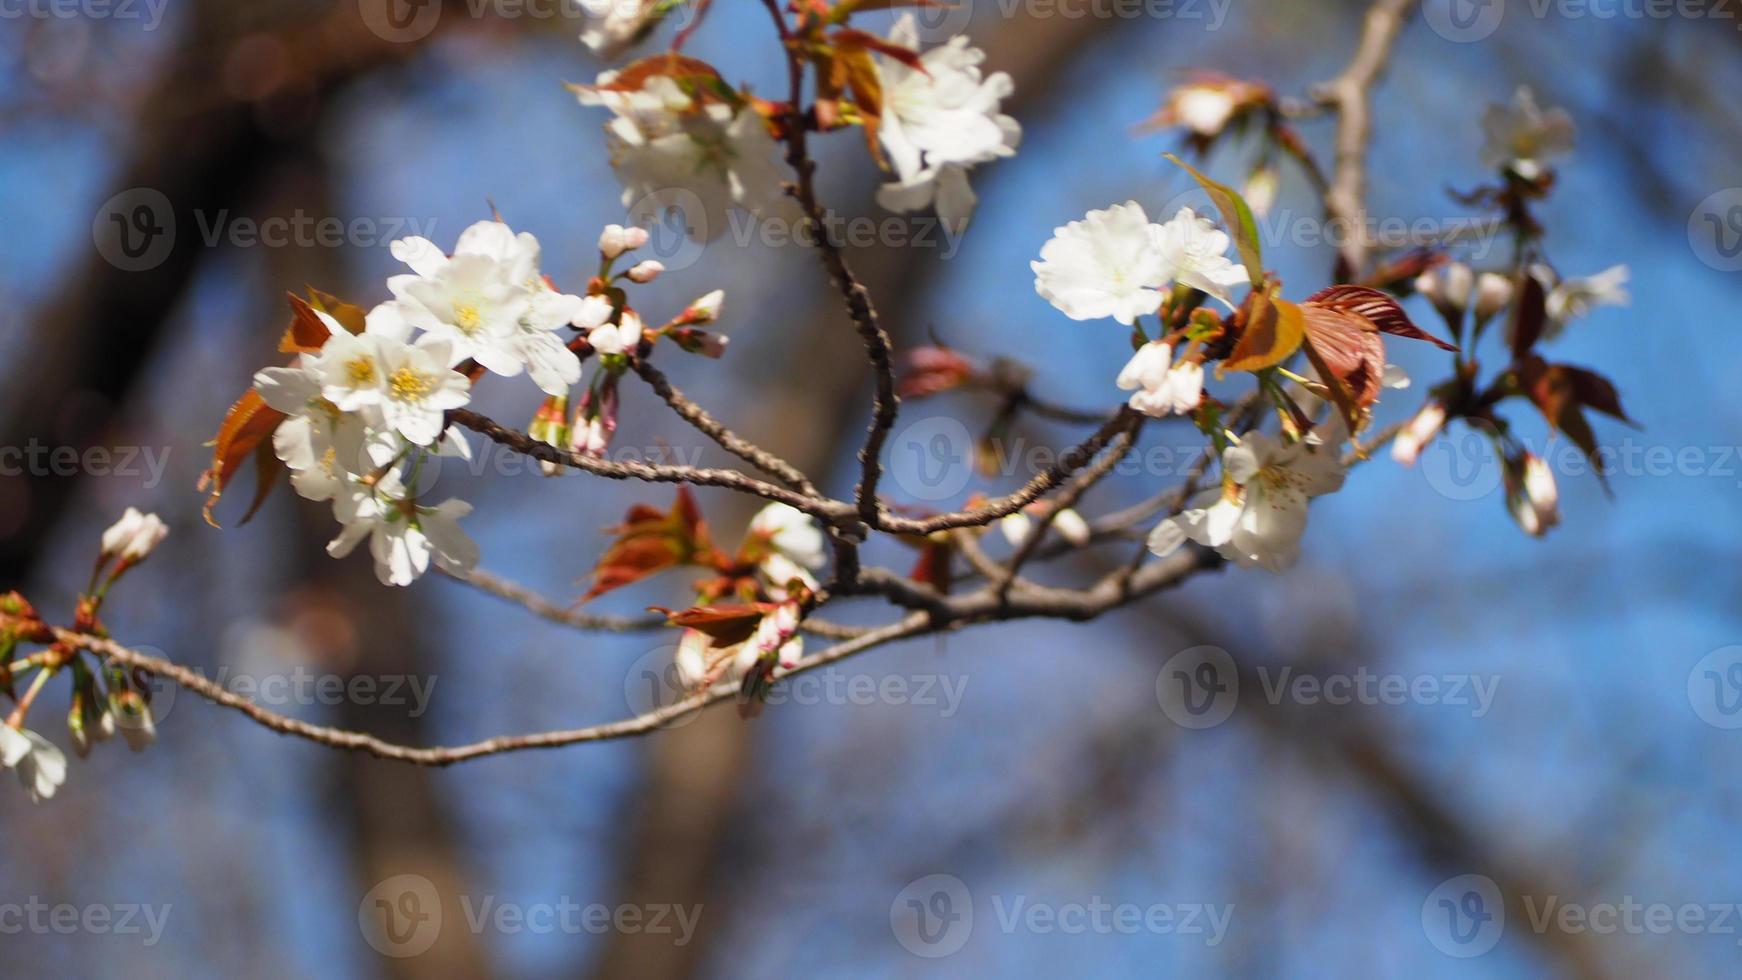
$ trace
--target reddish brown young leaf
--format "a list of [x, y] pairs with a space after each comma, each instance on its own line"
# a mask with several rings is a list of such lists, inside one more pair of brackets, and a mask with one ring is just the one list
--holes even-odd
[[1595, 437], [1583, 412], [1577, 384], [1566, 365], [1550, 365], [1539, 356], [1529, 355], [1518, 366], [1517, 375], [1521, 389], [1555, 431], [1561, 432], [1583, 452], [1600, 479], [1606, 478]]
[[[216, 436], [210, 444], [214, 449], [212, 466], [200, 477], [196, 490], [211, 490], [202, 513], [206, 521], [214, 527], [220, 526], [213, 516], [213, 510], [241, 466], [259, 449], [270, 453], [270, 437], [286, 416], [266, 405], [259, 395], [251, 388], [229, 408]], [[255, 504], [249, 511], [250, 517], [265, 495], [265, 490], [257, 492]], [[258, 471], [265, 473], [265, 466], [257, 466]]]
[[911, 348], [901, 357], [902, 371], [896, 383], [899, 397], [917, 399], [931, 396], [960, 387], [976, 375], [977, 369], [971, 361], [953, 349], [939, 345]]
[[1507, 339], [1515, 360], [1523, 360], [1530, 352], [1543, 333], [1547, 323], [1546, 294], [1542, 282], [1535, 276], [1521, 271], [1515, 284], [1515, 299], [1507, 323]]
[[1321, 381], [1326, 370], [1346, 387], [1354, 406], [1363, 409], [1376, 401], [1381, 390], [1385, 356], [1382, 338], [1372, 322], [1365, 317], [1309, 302], [1300, 307], [1309, 345], [1323, 363]]
[[662, 571], [681, 566], [715, 564], [718, 557], [710, 542], [708, 530], [687, 487], [680, 487], [671, 510], [664, 512], [643, 503], [631, 508], [623, 523], [612, 529], [617, 538], [606, 550], [595, 569], [593, 585], [580, 601], [584, 603], [605, 593], [646, 579]]
[[1394, 298], [1383, 292], [1362, 286], [1338, 285], [1320, 291], [1303, 302], [1303, 306], [1311, 305], [1329, 308], [1359, 316], [1371, 322], [1380, 332], [1431, 343], [1447, 351], [1458, 351], [1457, 346], [1442, 340], [1418, 328]]
[[289, 354], [316, 353], [322, 349], [331, 334], [330, 328], [317, 316], [315, 306], [293, 294], [287, 294], [294, 314], [279, 344], [279, 352]]
[[1300, 306], [1278, 298], [1270, 291], [1253, 291], [1245, 305], [1244, 326], [1229, 355], [1218, 368], [1218, 375], [1226, 371], [1257, 371], [1280, 363], [1298, 349], [1304, 337], [1303, 311]]
[[1621, 406], [1617, 389], [1608, 379], [1590, 370], [1566, 365], [1558, 365], [1559, 369], [1565, 372], [1581, 405], [1603, 413], [1622, 421], [1632, 423], [1632, 419], [1627, 415]]
[[715, 648], [733, 646], [745, 642], [754, 635], [762, 619], [778, 607], [773, 603], [748, 603], [744, 604], [718, 604], [692, 607], [681, 611], [674, 611], [661, 607], [650, 607], [651, 611], [665, 614], [669, 625], [696, 630], [710, 637]]

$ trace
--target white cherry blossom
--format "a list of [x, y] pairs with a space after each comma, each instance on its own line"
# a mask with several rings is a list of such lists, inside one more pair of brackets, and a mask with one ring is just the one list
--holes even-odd
[[[897, 180], [878, 191], [879, 204], [902, 213], [933, 206], [946, 225], [959, 229], [969, 221], [976, 201], [965, 176], [970, 167], [1014, 154], [1022, 132], [1015, 119], [999, 111], [1001, 101], [1015, 90], [1009, 75], [1000, 71], [982, 77], [984, 53], [959, 36], [920, 55], [923, 72], [888, 56], [880, 56], [877, 63], [884, 98], [878, 133]], [[889, 37], [892, 44], [914, 51], [920, 46], [916, 20], [910, 12], [899, 17]]]
[[426, 572], [432, 560], [438, 567], [455, 572], [467, 572], [478, 564], [479, 548], [459, 527], [457, 521], [471, 512], [471, 504], [453, 498], [435, 507], [422, 507], [405, 496], [405, 489], [397, 473], [390, 472], [374, 486], [354, 485], [336, 508], [344, 528], [328, 546], [328, 553], [335, 558], [345, 558], [367, 537], [379, 580], [386, 586], [408, 586]]
[[143, 561], [167, 536], [168, 528], [156, 514], [145, 514], [133, 507], [128, 507], [121, 518], [103, 533], [101, 553], [105, 559], [116, 557], [133, 564]]
[[1544, 336], [1551, 339], [1556, 336], [1573, 320], [1587, 316], [1597, 307], [1607, 305], [1627, 305], [1631, 298], [1626, 286], [1630, 276], [1629, 267], [1623, 264], [1612, 266], [1592, 276], [1569, 278], [1558, 283], [1550, 291], [1546, 299], [1546, 306], [1549, 322], [1544, 331]]
[[776, 502], [767, 505], [751, 520], [750, 533], [766, 538], [775, 551], [797, 565], [811, 569], [821, 568], [826, 562], [826, 540], [824, 534], [809, 515], [787, 504]]
[[1216, 228], [1212, 221], [1197, 216], [1190, 207], [1180, 209], [1172, 219], [1160, 226], [1157, 239], [1167, 278], [1200, 290], [1233, 308], [1230, 289], [1249, 283], [1249, 274], [1244, 265], [1233, 262], [1226, 254], [1231, 244], [1228, 234]]
[[1196, 496], [1184, 512], [1159, 524], [1149, 538], [1150, 549], [1161, 557], [1174, 552], [1188, 539], [1215, 549], [1238, 565], [1282, 572], [1295, 563], [1306, 524], [1309, 499], [1340, 489], [1345, 473], [1338, 447], [1340, 434], [1329, 437], [1322, 433], [1318, 445], [1282, 443], [1263, 433], [1253, 432], [1223, 453], [1223, 464], [1228, 484]]
[[447, 366], [452, 362], [447, 341], [420, 342], [416, 344], [383, 342], [380, 347], [380, 361], [382, 370], [381, 397], [375, 407], [380, 416], [380, 427], [398, 433], [416, 446], [431, 446], [441, 434], [445, 411], [466, 405], [470, 399], [470, 382], [465, 376]]
[[1119, 374], [1115, 383], [1120, 389], [1136, 391], [1129, 400], [1130, 407], [1149, 416], [1160, 418], [1173, 414], [1186, 414], [1194, 410], [1200, 402], [1203, 390], [1203, 369], [1200, 363], [1189, 361], [1174, 366], [1171, 345], [1155, 340], [1140, 347]]
[[1570, 153], [1574, 143], [1574, 127], [1570, 116], [1562, 109], [1541, 110], [1529, 86], [1519, 86], [1510, 105], [1493, 104], [1486, 109], [1482, 121], [1485, 140], [1481, 150], [1483, 165], [1496, 168], [1507, 167], [1529, 181], [1539, 177], [1553, 158]]
[[1055, 229], [1053, 237], [1042, 247], [1039, 261], [1031, 262], [1037, 292], [1072, 319], [1087, 320], [1110, 317], [1130, 326], [1137, 317], [1157, 312], [1161, 302], [1161, 287], [1169, 280], [1168, 264], [1161, 247], [1160, 226], [1150, 223], [1141, 206], [1134, 201], [1101, 210], [1091, 210], [1083, 219]]
[[776, 160], [776, 146], [760, 114], [748, 105], [737, 108], [719, 103], [698, 105], [668, 77], [651, 78], [639, 92], [623, 92], [601, 89], [616, 79], [615, 72], [601, 74], [596, 86], [577, 90], [582, 104], [608, 108], [617, 116], [606, 126], [614, 169], [623, 185], [622, 203], [643, 220], [675, 207], [681, 212], [686, 234], [695, 241], [710, 241], [726, 231], [733, 206], [760, 216], [789, 217], [794, 206], [781, 189], [782, 172]]
[[0, 724], [0, 767], [13, 769], [34, 804], [50, 798], [65, 781], [67, 770], [67, 761], [63, 752], [41, 735], [33, 731]]

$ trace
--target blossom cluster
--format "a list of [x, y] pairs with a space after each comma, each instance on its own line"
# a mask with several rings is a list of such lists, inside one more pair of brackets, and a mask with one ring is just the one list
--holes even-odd
[[[285, 416], [272, 431], [272, 449], [301, 497], [329, 503], [342, 529], [327, 548], [334, 557], [344, 557], [366, 540], [383, 584], [407, 586], [434, 566], [460, 574], [477, 565], [479, 549], [458, 523], [472, 508], [459, 498], [432, 504], [423, 501], [416, 477], [430, 455], [469, 458], [470, 446], [447, 422], [447, 413], [469, 404], [473, 379], [486, 372], [504, 377], [528, 376], [553, 404], [564, 406], [583, 373], [581, 353], [597, 354], [606, 366], [577, 413], [566, 448], [585, 454], [602, 454], [615, 426], [615, 373], [643, 340], [644, 326], [613, 281], [652, 282], [664, 268], [655, 260], [642, 261], [613, 276], [613, 263], [648, 241], [645, 230], [610, 225], [600, 237], [601, 271], [585, 296], [560, 292], [539, 269], [540, 247], [536, 237], [492, 220], [476, 222], [461, 234], [451, 256], [424, 237], [394, 241], [391, 253], [412, 271], [388, 279], [390, 298], [348, 324], [332, 311], [308, 307], [300, 352], [293, 366], [264, 369], [255, 375], [254, 390], [268, 408]], [[691, 306], [669, 330], [689, 329], [718, 315], [721, 297], [712, 293]]]

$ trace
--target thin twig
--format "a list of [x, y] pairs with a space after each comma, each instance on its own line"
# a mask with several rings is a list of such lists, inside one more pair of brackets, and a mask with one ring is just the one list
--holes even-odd
[[739, 436], [672, 385], [661, 371], [646, 360], [636, 360], [633, 365], [635, 371], [678, 415], [727, 451], [779, 480], [796, 491], [813, 497], [818, 496], [817, 489], [807, 477], [789, 462]]
[[1416, 5], [1415, 0], [1378, 0], [1368, 9], [1355, 55], [1341, 74], [1320, 86], [1316, 94], [1321, 103], [1336, 110], [1337, 118], [1333, 174], [1326, 198], [1327, 212], [1347, 227], [1341, 256], [1345, 281], [1361, 280], [1372, 244], [1368, 234], [1365, 205], [1366, 163], [1372, 128], [1370, 97], [1371, 89], [1387, 65], [1404, 22]]
[[1078, 471], [1088, 465], [1119, 436], [1141, 424], [1143, 416], [1127, 407], [1106, 422], [1089, 438], [1064, 453], [1055, 464], [1016, 492], [964, 511], [917, 519], [885, 514], [879, 519], [878, 528], [892, 533], [925, 534], [962, 527], [984, 526], [1021, 509], [1062, 484]]
[[449, 412], [450, 420], [514, 451], [543, 461], [578, 469], [611, 479], [684, 484], [725, 488], [790, 505], [830, 524], [853, 517], [852, 507], [842, 502], [802, 493], [755, 479], [737, 471], [686, 466], [658, 465], [636, 462], [618, 462], [574, 453], [537, 440], [522, 432], [508, 428], [483, 415], [464, 409]]

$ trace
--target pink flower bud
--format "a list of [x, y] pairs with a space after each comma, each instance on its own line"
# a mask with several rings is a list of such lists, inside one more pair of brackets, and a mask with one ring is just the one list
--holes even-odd
[[609, 224], [603, 230], [599, 239], [598, 247], [602, 257], [608, 261], [613, 260], [623, 253], [629, 247], [626, 242], [626, 230], [623, 226], [616, 224]]
[[723, 303], [724, 295], [723, 290], [714, 290], [692, 302], [679, 319], [683, 324], [707, 324], [718, 318]]
[[1395, 461], [1405, 466], [1413, 466], [1422, 450], [1439, 432], [1445, 423], [1447, 414], [1443, 404], [1431, 400], [1416, 413], [1392, 441], [1392, 456]]
[[641, 262], [632, 267], [626, 274], [631, 281], [642, 284], [650, 283], [660, 275], [665, 269], [664, 264], [656, 260], [649, 259]]

